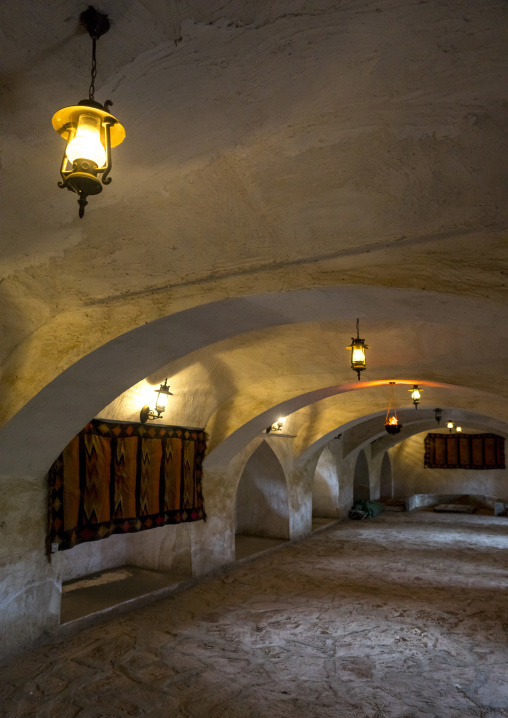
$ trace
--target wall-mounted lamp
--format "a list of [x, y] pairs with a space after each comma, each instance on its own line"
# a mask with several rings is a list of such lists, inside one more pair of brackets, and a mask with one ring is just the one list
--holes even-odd
[[417, 409], [421, 396], [421, 391], [418, 386], [419, 385], [413, 385], [413, 389], [408, 390], [411, 392], [411, 398], [415, 407], [415, 409]]
[[283, 427], [286, 417], [280, 417], [279, 419], [266, 429], [266, 433], [277, 432], [281, 431]]
[[360, 372], [366, 369], [366, 352], [365, 350], [371, 347], [365, 344], [365, 340], [359, 337], [359, 319], [357, 319], [356, 329], [357, 327], [357, 337], [351, 339], [351, 345], [346, 348], [351, 351], [351, 368], [357, 372], [359, 382], [360, 380]]
[[[92, 57], [91, 82], [89, 90], [89, 98], [81, 101], [76, 105], [63, 108], [52, 117], [53, 128], [67, 141], [60, 172], [62, 179], [57, 186], [78, 193], [79, 217], [83, 218], [88, 196], [102, 192], [102, 185], [106, 185], [113, 181], [108, 176], [112, 167], [111, 148], [119, 145], [125, 139], [125, 130], [116, 118], [109, 113], [109, 106], [113, 104], [109, 99], [102, 105], [94, 99], [96, 70], [96, 41], [109, 30], [110, 25], [108, 17], [91, 6], [79, 16], [82, 24], [93, 40]], [[99, 176], [102, 175], [102, 184]]]
[[461, 426], [457, 426], [456, 428], [456, 432], [459, 433], [463, 432], [462, 431], [462, 427]]
[[[390, 397], [388, 410], [386, 415], [385, 424], [385, 429], [387, 433], [392, 434], [397, 434], [402, 430], [402, 426], [399, 422], [396, 411], [395, 407], [394, 388], [395, 382], [390, 381]], [[390, 416], [390, 411], [392, 413]]]
[[454, 423], [452, 421], [448, 421], [447, 424], [447, 428], [448, 428], [450, 433], [452, 433], [454, 427]]
[[442, 418], [442, 409], [440, 408], [436, 408], [434, 409], [435, 419], [438, 424], [439, 425]]
[[174, 395], [169, 390], [166, 377], [164, 384], [160, 385], [159, 389], [154, 390], [157, 394], [155, 405], [155, 409], [153, 411], [148, 405], [144, 405], [140, 413], [140, 419], [142, 424], [149, 420], [161, 419], [167, 405], [168, 396]]

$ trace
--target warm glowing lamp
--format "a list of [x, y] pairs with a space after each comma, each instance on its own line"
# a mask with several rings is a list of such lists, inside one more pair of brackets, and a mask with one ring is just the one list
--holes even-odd
[[454, 427], [454, 423], [452, 421], [448, 421], [447, 423], [447, 427], [449, 430], [451, 434], [452, 432]]
[[459, 433], [463, 432], [462, 431], [462, 427], [461, 426], [457, 426], [456, 428], [456, 432]]
[[96, 70], [96, 40], [109, 30], [110, 24], [107, 16], [96, 11], [91, 5], [80, 17], [81, 22], [88, 32], [93, 41], [91, 84], [89, 90], [89, 98], [81, 101], [76, 105], [63, 108], [54, 115], [52, 121], [53, 127], [67, 142], [60, 171], [62, 179], [57, 186], [78, 193], [79, 217], [83, 218], [88, 196], [101, 193], [103, 184], [108, 185], [112, 181], [108, 176], [112, 167], [111, 148], [118, 146], [125, 137], [125, 130], [119, 122], [108, 110], [112, 102], [108, 100], [102, 105], [94, 99]]
[[81, 114], [79, 117], [76, 131], [72, 139], [68, 141], [66, 149], [66, 155], [69, 161], [73, 164], [76, 162], [86, 160], [101, 170], [107, 163], [107, 154], [101, 142], [101, 136], [100, 132], [101, 126], [100, 118], [89, 114]]
[[413, 389], [412, 390], [410, 389], [411, 394], [411, 398], [416, 410], [420, 401], [421, 395], [421, 391], [418, 386], [419, 385], [413, 385]]
[[[385, 428], [386, 432], [393, 435], [397, 434], [401, 431], [402, 427], [398, 419], [395, 407], [394, 387], [395, 383], [394, 381], [390, 381], [390, 397], [388, 410], [386, 415], [385, 424]], [[391, 410], [393, 412], [391, 416], [390, 415]]]
[[269, 427], [266, 429], [266, 433], [281, 431], [283, 426], [286, 419], [286, 417], [281, 417]]
[[168, 397], [174, 395], [169, 390], [166, 377], [164, 384], [160, 385], [159, 389], [154, 390], [157, 394], [155, 404], [155, 408], [153, 411], [148, 405], [144, 405], [140, 413], [140, 417], [141, 423], [145, 423], [148, 420], [160, 419], [166, 409]]
[[371, 348], [365, 344], [365, 340], [359, 337], [359, 319], [357, 319], [357, 337], [351, 339], [351, 345], [346, 348], [351, 351], [351, 368], [357, 372], [359, 382], [360, 380], [360, 372], [366, 369], [366, 349]]

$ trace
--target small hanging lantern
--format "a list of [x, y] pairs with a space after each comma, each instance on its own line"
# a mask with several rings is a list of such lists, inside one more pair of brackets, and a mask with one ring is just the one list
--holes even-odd
[[140, 413], [140, 417], [141, 423], [145, 423], [148, 420], [160, 419], [166, 409], [168, 397], [174, 395], [169, 390], [166, 377], [164, 384], [160, 385], [159, 389], [154, 390], [157, 394], [155, 404], [155, 408], [153, 411], [148, 405], [144, 405]]
[[454, 426], [454, 424], [450, 419], [447, 423], [447, 428], [448, 428], [450, 433], [452, 433]]
[[111, 148], [119, 145], [125, 137], [125, 130], [119, 122], [108, 110], [112, 102], [108, 100], [102, 105], [94, 99], [96, 71], [96, 41], [109, 30], [110, 25], [108, 17], [91, 6], [79, 16], [82, 24], [93, 40], [91, 80], [88, 99], [80, 101], [76, 105], [63, 108], [52, 117], [53, 128], [67, 141], [60, 172], [62, 179], [57, 186], [78, 193], [79, 217], [83, 218], [88, 196], [100, 193], [103, 185], [109, 184], [112, 180], [108, 176], [112, 167]]
[[462, 431], [462, 427], [461, 426], [457, 426], [456, 428], [456, 432], [459, 433], [463, 432]]
[[365, 344], [365, 340], [359, 337], [359, 319], [357, 319], [356, 329], [357, 327], [357, 337], [351, 339], [351, 345], [346, 348], [352, 352], [351, 357], [351, 368], [357, 372], [359, 382], [360, 380], [360, 372], [366, 369], [366, 351], [364, 350], [371, 348]]
[[385, 428], [386, 432], [393, 435], [398, 434], [401, 430], [402, 426], [399, 422], [396, 411], [395, 406], [394, 388], [395, 382], [389, 382], [390, 386], [390, 397], [388, 410], [386, 415], [385, 424]]
[[442, 409], [440, 408], [436, 408], [434, 409], [435, 419], [439, 427], [440, 422], [442, 418]]
[[284, 424], [286, 419], [286, 417], [281, 417], [269, 427], [266, 429], [266, 433], [274, 432], [278, 432], [282, 430]]
[[412, 390], [410, 389], [411, 394], [411, 398], [415, 407], [416, 410], [420, 401], [421, 395], [421, 391], [418, 386], [419, 385], [413, 385], [413, 389]]

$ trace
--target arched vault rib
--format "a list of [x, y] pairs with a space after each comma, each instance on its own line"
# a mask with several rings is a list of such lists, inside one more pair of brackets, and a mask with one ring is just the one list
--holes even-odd
[[[331, 386], [296, 396], [259, 414], [235, 430], [210, 452], [207, 458], [208, 466], [222, 466], [227, 464], [241, 449], [266, 428], [277, 414], [289, 415], [285, 431], [296, 436], [295, 451], [299, 462], [303, 463], [337, 434], [359, 426], [365, 435], [363, 439], [368, 444], [384, 432], [384, 418], [388, 402], [387, 388], [390, 380], [384, 380]], [[479, 405], [489, 406], [495, 416], [500, 417], [499, 424], [508, 423], [508, 411], [503, 400], [493, 394], [437, 382], [419, 381], [419, 386], [440, 393], [440, 399], [445, 398], [444, 407], [455, 407], [468, 411]], [[411, 408], [398, 411], [409, 423], [413, 414], [419, 422], [424, 411], [429, 411], [434, 419], [432, 410], [417, 411]], [[404, 387], [404, 391], [415, 382], [411, 380], [398, 380], [397, 385]], [[342, 403], [342, 421], [336, 421], [339, 410], [338, 402]], [[313, 415], [309, 421], [307, 416], [310, 411]]]
[[[406, 431], [403, 430], [400, 435], [392, 436], [385, 434], [381, 435], [375, 441], [372, 447], [372, 458], [385, 452], [402, 441], [424, 431], [432, 432], [439, 428], [434, 420], [426, 420], [410, 426]], [[491, 417], [478, 415], [473, 412], [461, 412], [460, 421], [464, 425], [466, 433], [470, 429], [486, 432], [494, 432], [508, 438], [508, 422], [504, 421], [500, 421]]]
[[[359, 416], [345, 423], [338, 423], [314, 440], [309, 442], [298, 455], [298, 462], [302, 464], [340, 433], [343, 444], [343, 458], [373, 443], [373, 456], [382, 453], [401, 441], [423, 431], [434, 431], [446, 425], [447, 413], [455, 422], [459, 422], [466, 428], [497, 432], [503, 435], [508, 434], [508, 413], [502, 410], [502, 402], [496, 403], [495, 397], [491, 397], [491, 402], [485, 401], [484, 406], [490, 406], [493, 413], [489, 415], [473, 409], [478, 397], [476, 392], [470, 392], [472, 401], [463, 400], [459, 402], [445, 404], [444, 408], [443, 419], [440, 425], [436, 423], [433, 410], [424, 408], [416, 411], [412, 408], [401, 409], [396, 412], [403, 427], [401, 433], [394, 436], [386, 433], [384, 428], [386, 409]], [[447, 397], [447, 391], [443, 397]]]
[[[370, 322], [405, 321], [432, 323], [439, 317], [445, 317], [448, 325], [482, 327], [486, 313], [503, 328], [506, 308], [485, 300], [476, 300], [437, 293], [369, 287], [346, 286], [304, 290], [229, 299], [180, 312], [144, 325], [109, 342], [75, 363], [30, 399], [31, 386], [19, 386], [21, 401], [28, 401], [0, 432], [0, 475], [42, 477], [50, 464], [70, 439], [99, 411], [128, 388], [166, 364], [216, 342], [256, 329], [304, 322], [344, 320], [354, 325], [355, 318], [368, 316]], [[26, 450], [26, 436], [30, 436], [30, 451]]]

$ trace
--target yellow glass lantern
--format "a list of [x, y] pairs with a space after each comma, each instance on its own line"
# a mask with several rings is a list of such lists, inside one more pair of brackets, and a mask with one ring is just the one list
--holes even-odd
[[144, 405], [140, 413], [140, 417], [141, 423], [145, 423], [148, 420], [154, 420], [162, 418], [162, 416], [167, 406], [168, 396], [174, 395], [169, 390], [166, 377], [164, 384], [160, 385], [159, 389], [154, 390], [157, 394], [155, 404], [155, 408], [153, 411], [148, 405]]
[[371, 348], [365, 344], [365, 340], [359, 337], [359, 319], [357, 319], [357, 337], [351, 339], [351, 345], [346, 348], [351, 351], [351, 368], [357, 372], [359, 382], [360, 380], [360, 372], [366, 369], [366, 349]]
[[413, 389], [410, 389], [411, 394], [411, 398], [416, 409], [418, 408], [418, 404], [419, 404], [421, 396], [421, 391], [418, 386], [419, 385], [413, 385]]
[[80, 17], [82, 25], [87, 29], [93, 41], [92, 68], [92, 80], [90, 86], [88, 99], [80, 101], [75, 105], [63, 108], [52, 117], [53, 128], [67, 141], [60, 170], [62, 181], [57, 185], [78, 194], [79, 218], [83, 218], [88, 196], [98, 194], [102, 191], [102, 186], [112, 182], [109, 176], [112, 166], [111, 149], [119, 145], [125, 139], [125, 130], [118, 120], [108, 111], [113, 102], [108, 100], [102, 105], [94, 99], [96, 70], [96, 40], [110, 28], [109, 19], [91, 6]]

